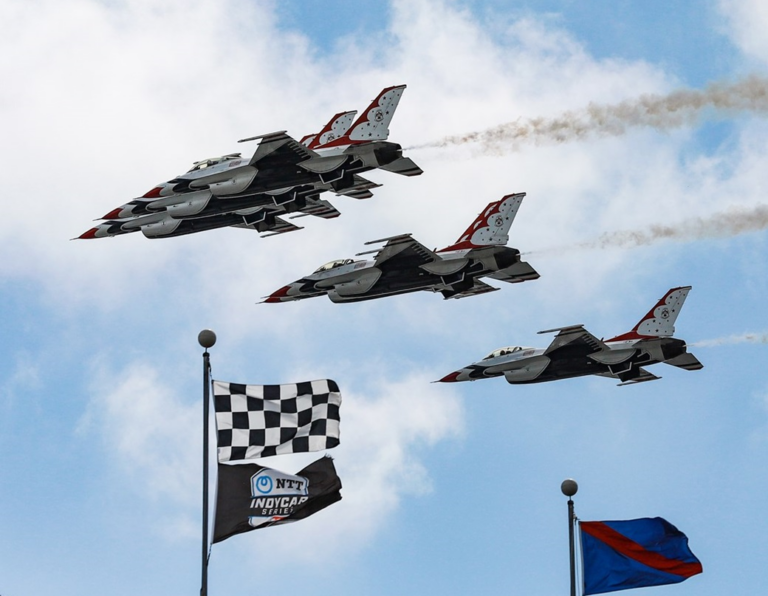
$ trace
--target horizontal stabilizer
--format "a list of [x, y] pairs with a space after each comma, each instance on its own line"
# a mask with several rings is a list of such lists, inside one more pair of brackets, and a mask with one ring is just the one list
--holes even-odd
[[353, 189], [348, 191], [347, 190], [343, 191], [337, 193], [337, 195], [344, 196], [360, 200], [373, 198], [373, 194], [370, 190], [366, 189], [361, 189], [357, 190]]
[[341, 213], [329, 202], [324, 200], [308, 198], [306, 207], [301, 210], [303, 212], [290, 218], [293, 219], [310, 215], [327, 219], [337, 218]]
[[686, 352], [674, 358], [665, 361], [665, 363], [687, 370], [699, 370], [703, 368], [702, 364], [693, 354]]
[[275, 217], [275, 224], [271, 227], [267, 233], [262, 234], [262, 238], [299, 230], [304, 228], [288, 222], [279, 217]]
[[493, 279], [510, 283], [518, 283], [526, 281], [538, 279], [540, 276], [537, 271], [526, 262], [520, 261], [509, 267], [498, 271], [497, 271], [487, 276]]
[[410, 177], [419, 175], [423, 173], [423, 170], [413, 162], [410, 158], [401, 157], [396, 160], [386, 165], [380, 166], [381, 169], [391, 172]]

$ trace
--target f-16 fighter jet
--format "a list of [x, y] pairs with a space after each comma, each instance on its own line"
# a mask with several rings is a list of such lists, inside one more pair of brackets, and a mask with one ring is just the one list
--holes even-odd
[[333, 302], [353, 302], [422, 290], [442, 293], [445, 298], [460, 298], [498, 290], [478, 279], [484, 277], [514, 283], [537, 279], [540, 275], [526, 262], [521, 261], [519, 250], [505, 246], [508, 240], [508, 231], [526, 193], [506, 195], [501, 200], [490, 203], [462, 235], [456, 243], [440, 250], [432, 251], [407, 234], [369, 242], [365, 244], [386, 243], [382, 248], [360, 253], [356, 256], [376, 253], [372, 260], [360, 260], [346, 259], [333, 261], [317, 269], [314, 273], [278, 290], [263, 300], [268, 303], [284, 302], [325, 295]]
[[359, 118], [353, 122], [356, 112], [343, 112], [335, 115], [319, 133], [305, 136], [299, 143], [283, 131], [244, 139], [239, 142], [261, 139], [251, 159], [247, 159], [236, 153], [195, 162], [189, 171], [167, 182], [159, 184], [141, 197], [119, 207], [104, 216], [103, 222], [81, 235], [81, 240], [141, 231], [149, 238], [174, 236], [226, 226], [244, 227], [262, 232], [281, 233], [301, 228], [280, 219], [279, 215], [292, 212], [326, 218], [338, 217], [339, 212], [328, 202], [318, 198], [325, 191], [360, 199], [372, 197], [371, 189], [380, 186], [361, 177], [359, 173], [378, 168], [408, 176], [420, 175], [422, 171], [411, 159], [403, 157], [401, 146], [388, 141], [389, 125], [406, 85], [384, 89]]
[[675, 322], [691, 287], [671, 288], [631, 331], [607, 340], [599, 339], [586, 330], [582, 324], [539, 332], [541, 333], [558, 332], [549, 347], [542, 349], [515, 346], [497, 349], [482, 360], [443, 377], [440, 382], [472, 381], [503, 375], [509, 384], [536, 383], [593, 374], [620, 380], [620, 386], [660, 379], [643, 367], [661, 362], [687, 370], [700, 370], [703, 366], [693, 354], [687, 352], [686, 343], [673, 337]]

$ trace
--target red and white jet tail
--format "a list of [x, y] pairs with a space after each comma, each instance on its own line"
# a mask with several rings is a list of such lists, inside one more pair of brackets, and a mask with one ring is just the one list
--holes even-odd
[[635, 340], [660, 337], [672, 337], [675, 330], [674, 324], [692, 286], [671, 288], [642, 319], [635, 326], [631, 331], [605, 341], [610, 342]]
[[508, 233], [524, 197], [526, 193], [522, 192], [504, 196], [501, 200], [490, 203], [454, 244], [436, 252], [443, 252], [477, 248], [487, 246], [506, 245], [509, 239]]
[[323, 127], [319, 133], [308, 135], [302, 138], [300, 142], [309, 149], [315, 149], [333, 141], [340, 137], [344, 136], [350, 128], [358, 111], [354, 110], [339, 113], [333, 116], [329, 122]]
[[321, 148], [360, 144], [375, 141], [386, 140], [390, 133], [388, 128], [406, 85], [384, 88], [343, 136], [325, 143]]

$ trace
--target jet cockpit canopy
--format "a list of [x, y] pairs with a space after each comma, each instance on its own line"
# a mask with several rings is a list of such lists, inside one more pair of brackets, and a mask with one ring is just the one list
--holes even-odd
[[193, 166], [187, 173], [198, 171], [221, 163], [227, 161], [237, 159], [241, 157], [241, 153], [235, 153], [229, 154], [223, 156], [210, 158], [199, 161], [193, 163]]
[[487, 360], [499, 357], [508, 355], [525, 350], [530, 349], [525, 347], [517, 346], [508, 346], [510, 347], [505, 347], [495, 350], [483, 358], [483, 360]]
[[318, 273], [326, 271], [340, 267], [344, 265], [350, 264], [355, 261], [352, 259], [341, 259], [337, 260], [331, 261], [323, 265], [314, 271], [314, 273]]

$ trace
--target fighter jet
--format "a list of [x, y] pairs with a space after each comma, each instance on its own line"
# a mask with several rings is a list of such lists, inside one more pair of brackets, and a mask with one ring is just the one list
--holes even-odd
[[439, 382], [471, 381], [502, 376], [511, 384], [537, 383], [592, 374], [621, 380], [620, 386], [656, 380], [660, 378], [645, 370], [645, 366], [662, 362], [686, 370], [700, 370], [703, 366], [694, 355], [688, 352], [684, 341], [673, 337], [675, 321], [692, 286], [671, 288], [631, 331], [607, 340], [599, 339], [586, 330], [582, 324], [542, 331], [538, 333], [557, 333], [549, 347], [542, 349], [516, 346], [502, 348], [494, 351], [480, 361], [445, 376]]
[[300, 229], [277, 216], [298, 211], [298, 216], [311, 215], [326, 218], [338, 217], [339, 213], [329, 202], [319, 199], [321, 193], [329, 191], [359, 199], [371, 198], [371, 190], [379, 185], [361, 177], [358, 173], [378, 168], [408, 176], [420, 175], [422, 171], [411, 159], [403, 157], [400, 145], [386, 141], [389, 133], [388, 127], [406, 85], [384, 89], [358, 119], [353, 122], [356, 112], [342, 112], [335, 115], [319, 133], [305, 136], [299, 143], [283, 131], [243, 139], [239, 142], [261, 139], [252, 157], [247, 159], [236, 153], [195, 162], [189, 171], [169, 181], [157, 185], [142, 196], [111, 211], [103, 217], [103, 222], [78, 237], [86, 239], [118, 235], [141, 230], [149, 238], [175, 236], [225, 226], [245, 227], [263, 232], [280, 233]]
[[262, 301], [269, 303], [285, 302], [325, 295], [333, 302], [355, 302], [421, 290], [439, 292], [446, 298], [461, 298], [498, 290], [478, 279], [484, 277], [514, 283], [537, 279], [539, 275], [528, 263], [520, 260], [520, 251], [506, 247], [508, 231], [526, 193], [509, 194], [498, 201], [491, 202], [454, 244], [440, 250], [430, 250], [407, 234], [371, 241], [366, 245], [386, 243], [382, 248], [360, 253], [356, 256], [375, 254], [372, 260], [341, 259], [329, 262], [311, 274], [278, 290]]

